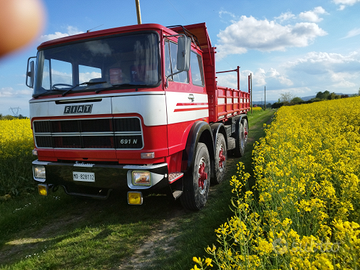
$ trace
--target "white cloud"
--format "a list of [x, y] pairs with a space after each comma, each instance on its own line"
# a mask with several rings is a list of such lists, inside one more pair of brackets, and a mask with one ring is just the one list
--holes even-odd
[[319, 15], [328, 14], [321, 6], [317, 6], [319, 7], [316, 7], [312, 10], [311, 11], [301, 12], [299, 15], [299, 19], [307, 21], [316, 23], [322, 21], [323, 19], [319, 17]]
[[360, 3], [360, 0], [333, 0], [333, 2], [337, 5], [339, 5], [339, 10], [343, 10], [348, 6], [352, 6], [357, 3]]
[[[241, 71], [240, 82], [241, 87], [240, 87], [242, 91], [248, 91], [248, 74], [253, 73], [253, 100], [260, 101], [261, 98], [263, 98], [263, 92], [264, 86], [267, 86], [267, 94], [268, 100], [277, 101], [279, 94], [283, 92], [290, 91], [287, 89], [295, 89], [292, 82], [285, 74], [281, 74], [281, 72], [273, 68], [266, 70], [260, 68], [254, 72], [249, 71], [251, 70], [245, 70]], [[224, 74], [217, 74], [218, 80], [218, 85], [223, 86], [234, 88], [237, 89], [237, 78], [236, 73], [226, 73]]]
[[272, 88], [275, 88], [288, 87], [293, 85], [293, 82], [284, 75], [282, 75], [279, 71], [274, 68], [271, 68], [267, 71], [261, 68], [259, 68], [253, 75], [253, 85], [255, 86], [259, 86], [272, 85]]
[[3, 87], [5, 88], [1, 88], [0, 91], [0, 97], [10, 97], [14, 95], [14, 91], [12, 87]]
[[223, 15], [225, 15], [229, 16], [233, 18], [237, 18], [236, 17], [233, 13], [226, 11], [221, 10], [220, 12], [219, 10], [219, 17], [222, 18], [223, 18]]
[[279, 17], [275, 17], [275, 20], [280, 20], [278, 21], [283, 22], [287, 20], [294, 19], [296, 18], [296, 16], [290, 12], [285, 12], [287, 13], [282, 13]]
[[[232, 72], [230, 73], [226, 73], [216, 74], [219, 87], [220, 86], [229, 87], [235, 89], [237, 89], [237, 74], [236, 72]], [[248, 70], [241, 70], [240, 73], [240, 89], [243, 91], [247, 91], [248, 89], [248, 81], [247, 76], [252, 72]]]
[[28, 95], [29, 99], [32, 93], [32, 91], [30, 88], [29, 90], [27, 89], [15, 90], [11, 87], [4, 87], [0, 89], [0, 97], [3, 98], [21, 98]]
[[43, 35], [40, 37], [40, 41], [43, 42], [50, 40], [51, 40], [68, 36], [77, 34], [84, 33], [76, 28], [77, 27], [70, 26], [67, 27], [67, 32], [65, 33], [60, 32], [56, 32], [52, 34]]
[[357, 52], [353, 52], [347, 55], [337, 54], [339, 53], [315, 52], [310, 52], [304, 57], [297, 60], [293, 62], [289, 62], [289, 66], [310, 74], [316, 69], [319, 71], [314, 73], [324, 73], [332, 70], [336, 72], [353, 72], [360, 73], [360, 54]]
[[312, 85], [313, 89], [319, 89], [319, 91], [324, 91], [320, 89], [327, 89], [331, 92], [354, 93], [357, 91], [359, 83], [358, 79], [360, 76], [360, 54], [357, 52], [353, 52], [347, 55], [337, 54], [339, 53], [316, 52], [312, 52], [295, 61], [290, 62], [286, 64], [286, 68], [288, 76], [293, 79], [294, 83], [297, 85], [301, 84]]
[[351, 30], [350, 30], [346, 36], [341, 39], [344, 39], [354, 37], [358, 35], [360, 35], [360, 28], [356, 28]]
[[267, 70], [260, 68], [253, 73], [253, 98], [257, 101], [263, 100], [263, 90], [265, 85], [267, 90], [267, 100], [277, 100], [281, 93], [289, 92], [299, 97], [311, 96], [316, 94], [316, 92], [328, 90], [331, 92], [349, 94], [357, 93], [359, 88], [360, 66], [360, 52], [355, 51], [347, 54], [320, 52], [311, 52], [296, 60], [281, 64], [278, 66]]
[[242, 16], [239, 21], [233, 23], [224, 30], [220, 31], [218, 38], [219, 45], [217, 45], [219, 51], [218, 58], [219, 60], [229, 54], [239, 54], [246, 53], [248, 49], [251, 49], [263, 51], [283, 51], [288, 47], [303, 47], [307, 46], [317, 37], [328, 34], [315, 23], [301, 22], [294, 25], [286, 25], [284, 26], [274, 21], [270, 21], [266, 19], [262, 20], [258, 20], [251, 16], [250, 17]]

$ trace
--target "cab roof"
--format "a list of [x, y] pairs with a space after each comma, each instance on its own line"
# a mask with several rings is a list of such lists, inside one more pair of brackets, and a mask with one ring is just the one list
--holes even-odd
[[39, 45], [38, 49], [49, 47], [71, 42], [111, 35], [134, 32], [139, 31], [143, 31], [156, 30], [154, 31], [162, 30], [166, 35], [181, 34], [185, 33], [185, 34], [193, 36], [195, 41], [197, 41], [199, 46], [203, 49], [206, 48], [210, 48], [211, 46], [210, 38], [208, 34], [206, 24], [204, 23], [195, 24], [183, 26], [174, 26], [166, 27], [159, 24], [145, 24], [126, 26], [107, 29], [103, 30], [93, 31], [89, 31], [85, 33], [69, 36], [47, 41]]

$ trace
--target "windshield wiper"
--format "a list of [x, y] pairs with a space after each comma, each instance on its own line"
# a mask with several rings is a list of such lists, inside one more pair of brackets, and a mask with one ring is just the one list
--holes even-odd
[[95, 93], [98, 93], [104, 90], [109, 90], [109, 88], [114, 88], [118, 87], [125, 88], [135, 88], [147, 86], [149, 85], [145, 83], [124, 83], [122, 84], [114, 84], [107, 88], [101, 89], [96, 90]]
[[82, 85], [86, 85], [88, 86], [93, 85], [106, 83], [108, 81], [105, 81], [101, 79], [91, 79], [90, 81], [81, 83], [76, 85], [65, 91], [62, 95], [63, 96], [64, 96], [68, 93], [70, 92], [77, 87]]
[[33, 94], [33, 98], [37, 98], [41, 96], [51, 94], [49, 93], [54, 93], [63, 92], [62, 95], [63, 96], [70, 92], [77, 87], [82, 85], [86, 85], [89, 86], [98, 84], [107, 83], [107, 81], [105, 81], [99, 78], [100, 79], [91, 79], [90, 81], [77, 84], [66, 90], [57, 88], [55, 84], [53, 87], [53, 89], [34, 95]]

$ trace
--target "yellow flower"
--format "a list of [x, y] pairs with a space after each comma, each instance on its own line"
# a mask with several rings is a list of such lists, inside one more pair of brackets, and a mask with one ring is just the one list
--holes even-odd
[[208, 258], [205, 259], [205, 263], [208, 267], [209, 266], [213, 267], [212, 263], [212, 259]]

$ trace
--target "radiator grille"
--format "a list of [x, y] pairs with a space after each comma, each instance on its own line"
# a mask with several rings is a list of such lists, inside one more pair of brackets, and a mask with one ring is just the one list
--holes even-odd
[[131, 118], [115, 118], [93, 119], [59, 120], [35, 120], [33, 123], [34, 136], [36, 145], [39, 148], [60, 148], [83, 149], [143, 149], [143, 137], [140, 118], [133, 117]]

